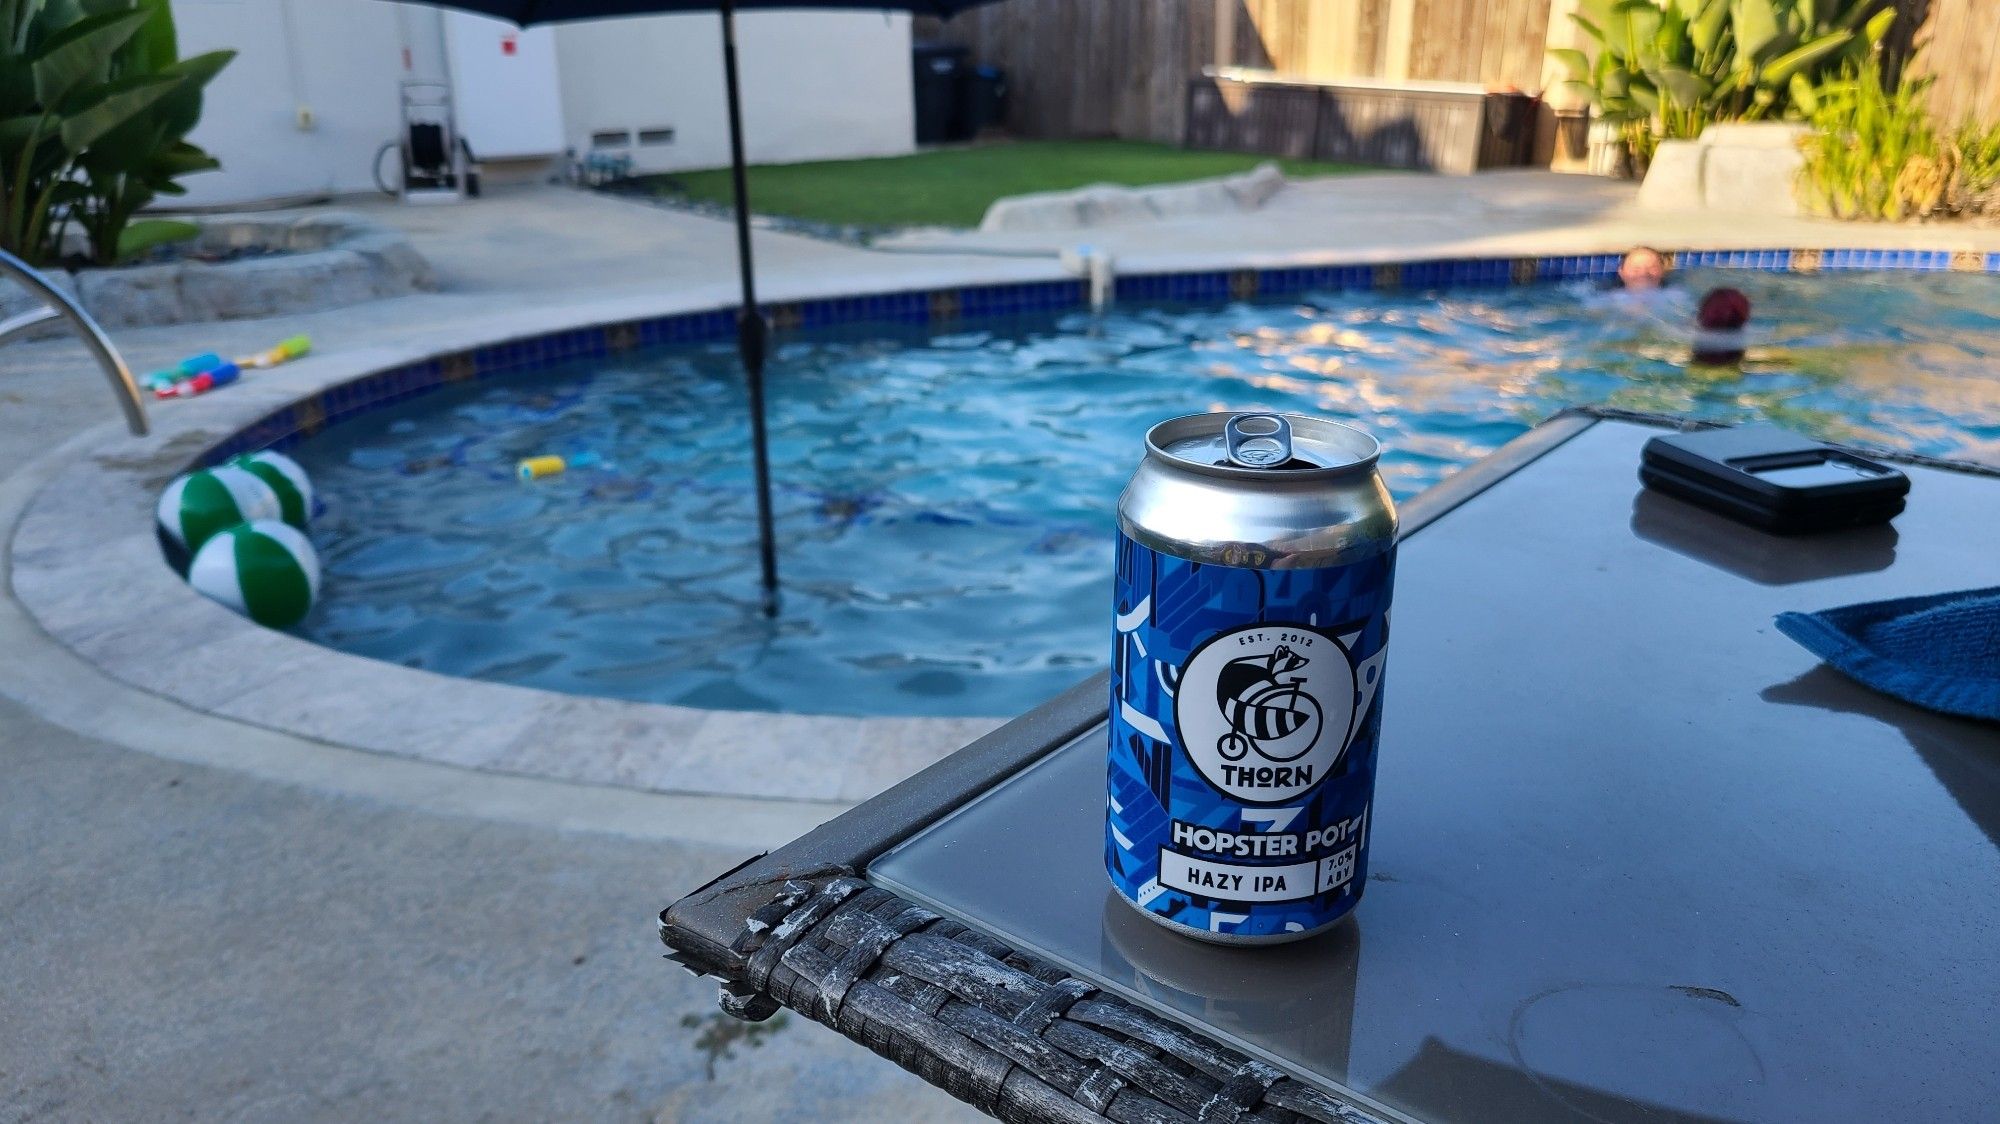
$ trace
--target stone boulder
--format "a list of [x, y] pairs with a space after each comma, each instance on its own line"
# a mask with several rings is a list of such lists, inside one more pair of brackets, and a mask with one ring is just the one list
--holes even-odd
[[1071, 190], [1020, 195], [994, 201], [978, 226], [981, 231], [1041, 232], [1058, 231], [1256, 210], [1284, 187], [1285, 178], [1278, 164], [1266, 161], [1248, 172], [1179, 183], [1143, 187], [1097, 184]]

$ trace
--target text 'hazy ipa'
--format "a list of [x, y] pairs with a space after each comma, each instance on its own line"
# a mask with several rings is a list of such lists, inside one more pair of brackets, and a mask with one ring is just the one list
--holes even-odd
[[1380, 447], [1367, 433], [1335, 423], [1292, 414], [1200, 414], [1164, 422], [1149, 431], [1145, 458], [1119, 501], [1105, 859], [1115, 889], [1149, 917], [1198, 939], [1247, 944], [1293, 941], [1329, 927], [1353, 910], [1364, 885], [1395, 550], [1396, 514], [1376, 467]]

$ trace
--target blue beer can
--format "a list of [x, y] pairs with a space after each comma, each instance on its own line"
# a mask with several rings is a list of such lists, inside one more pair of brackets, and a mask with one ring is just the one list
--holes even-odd
[[1116, 892], [1147, 917], [1192, 938], [1227, 944], [1268, 944], [1302, 939], [1336, 924], [1353, 910], [1364, 888], [1397, 530], [1396, 510], [1377, 469], [1379, 444], [1362, 431], [1323, 419], [1272, 413], [1214, 414], [1176, 418], [1151, 428], [1143, 461], [1119, 501], [1109, 735], [1106, 864]]

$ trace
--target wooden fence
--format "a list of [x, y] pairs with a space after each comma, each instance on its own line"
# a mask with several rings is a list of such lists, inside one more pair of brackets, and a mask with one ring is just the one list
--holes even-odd
[[[1187, 80], [1207, 64], [1231, 63], [1314, 77], [1362, 77], [1469, 82], [1534, 91], [1541, 88], [1554, 0], [1009, 0], [963, 13], [952, 21], [918, 20], [917, 38], [967, 44], [979, 61], [1007, 69], [1012, 89], [1009, 126], [1017, 135], [1043, 137], [1128, 137], [1178, 143], [1184, 134]], [[2000, 0], [1897, 0], [1900, 53], [1912, 42], [1929, 42], [1912, 69], [1936, 76], [1932, 106], [1949, 122], [1968, 115], [2000, 121]], [[1566, 35], [1566, 23], [1559, 15], [1552, 30]]]
[[1954, 123], [1969, 116], [1987, 122], [2000, 122], [2000, 3], [1995, 0], [1901, 0], [1897, 5], [1905, 44], [1911, 34], [1922, 47], [1910, 69], [1936, 78], [1931, 95], [1932, 108], [1943, 120]]
[[1009, 0], [968, 11], [941, 25], [936, 20], [918, 20], [916, 38], [969, 45], [977, 61], [1006, 69], [1010, 87], [1009, 127], [1016, 135], [1038, 137], [1125, 137], [1177, 142], [1181, 139], [1187, 78], [1214, 61], [1214, 0]]

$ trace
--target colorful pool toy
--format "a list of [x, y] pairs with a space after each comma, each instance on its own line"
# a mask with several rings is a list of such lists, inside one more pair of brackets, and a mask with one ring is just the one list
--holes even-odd
[[568, 468], [567, 463], [562, 457], [553, 455], [543, 455], [523, 459], [517, 463], [517, 472], [521, 480], [532, 480], [563, 473]]
[[159, 399], [197, 396], [215, 388], [237, 382], [242, 372], [237, 364], [225, 361], [218, 366], [201, 371], [183, 379], [153, 388], [154, 396]]
[[224, 365], [226, 361], [217, 353], [210, 352], [189, 357], [170, 367], [149, 373], [141, 381], [159, 397], [171, 396], [164, 391], [199, 374], [213, 370]]
[[208, 540], [195, 555], [188, 573], [188, 581], [199, 593], [269, 628], [286, 628], [298, 623], [311, 610], [320, 588], [320, 567], [314, 547], [301, 531], [279, 520], [259, 520], [224, 529]]
[[310, 337], [301, 334], [284, 339], [272, 348], [233, 360], [225, 360], [218, 353], [210, 352], [192, 356], [173, 366], [149, 373], [140, 382], [158, 398], [191, 397], [236, 381], [244, 370], [267, 369], [307, 354], [311, 349]]

